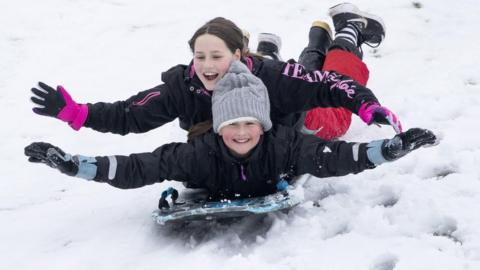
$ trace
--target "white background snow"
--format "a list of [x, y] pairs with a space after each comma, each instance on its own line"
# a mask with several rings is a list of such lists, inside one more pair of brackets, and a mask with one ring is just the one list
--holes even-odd
[[[305, 187], [306, 202], [287, 214], [273, 214], [263, 218], [248, 218], [230, 225], [196, 226], [177, 230], [156, 225], [150, 216], [163, 189], [177, 183], [170, 182], [127, 191], [62, 175], [48, 167], [28, 163], [22, 149], [34, 140], [51, 142], [74, 154], [103, 155], [150, 151], [167, 142], [185, 140], [186, 134], [175, 121], [146, 134], [122, 136], [95, 132], [86, 128], [76, 132], [60, 121], [35, 115], [31, 110], [30, 89], [40, 80], [52, 85], [63, 84], [78, 102], [117, 101], [161, 83], [160, 74], [175, 65], [189, 62], [192, 57], [186, 42], [198, 27], [211, 18], [223, 15], [251, 33], [251, 48], [255, 50], [257, 33], [274, 32], [283, 38], [283, 59], [297, 58], [306, 43], [310, 23], [316, 19], [329, 20], [326, 10], [338, 1], [285, 1], [218, 1], [208, 0], [194, 1], [112, 0], [82, 1], [74, 0], [16, 1], [0, 0], [0, 269], [213, 269], [371, 269], [375, 270], [426, 269], [480, 269], [480, 142], [478, 138], [480, 121], [480, 54], [478, 48], [479, 4], [473, 0], [444, 1], [420, 0], [421, 8], [416, 8], [412, 1], [391, 0], [355, 1], [360, 8], [383, 17], [387, 26], [386, 40], [377, 50], [366, 48], [364, 59], [371, 71], [369, 86], [384, 105], [392, 109], [401, 119], [405, 128], [416, 127], [430, 128], [442, 138], [439, 146], [417, 151], [400, 160], [354, 176], [310, 180]], [[392, 128], [367, 127], [355, 117], [353, 126], [343, 139], [354, 141], [366, 141], [394, 136]]]

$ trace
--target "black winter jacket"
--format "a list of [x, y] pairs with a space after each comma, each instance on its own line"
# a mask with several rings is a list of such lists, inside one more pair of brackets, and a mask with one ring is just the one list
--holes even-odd
[[206, 188], [214, 198], [243, 198], [251, 196], [261, 196], [275, 192], [277, 182], [281, 179], [290, 180], [294, 177], [305, 174], [311, 174], [318, 177], [340, 176], [352, 173], [357, 173], [374, 166], [367, 158], [365, 143], [349, 143], [342, 141], [325, 141], [314, 136], [302, 134], [289, 127], [278, 126], [263, 134], [259, 143], [246, 159], [239, 159], [232, 156], [224, 144], [222, 138], [216, 134], [209, 133], [188, 143], [172, 143], [161, 146], [151, 153], [133, 154], [129, 156], [97, 157], [97, 174], [94, 180], [100, 182], [106, 182], [113, 186], [124, 189], [131, 189], [168, 180], [182, 181], [197, 187]]
[[[124, 101], [120, 101], [113, 103], [102, 103], [88, 104], [88, 116], [84, 126], [92, 128], [98, 131], [115, 133], [123, 135], [130, 133], [143, 133], [179, 118], [181, 128], [187, 130], [197, 123], [212, 119], [211, 105], [211, 94], [204, 87], [200, 80], [193, 72], [190, 66], [178, 65], [163, 73], [162, 78], [163, 84], [137, 94]], [[344, 107], [356, 114], [363, 102], [370, 101], [378, 102], [371, 91], [347, 77], [334, 72], [320, 71], [306, 72], [302, 66], [292, 61], [286, 63], [272, 60], [249, 57], [252, 73], [261, 79], [266, 86], [268, 91], [271, 105], [271, 118], [273, 123], [288, 126], [295, 126], [301, 113], [315, 107]]]

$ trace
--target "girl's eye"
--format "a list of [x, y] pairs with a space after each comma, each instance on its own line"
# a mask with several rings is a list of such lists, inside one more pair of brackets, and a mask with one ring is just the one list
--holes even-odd
[[223, 57], [221, 56], [212, 56], [213, 59], [220, 59]]
[[205, 59], [205, 56], [195, 56], [196, 59], [201, 60]]

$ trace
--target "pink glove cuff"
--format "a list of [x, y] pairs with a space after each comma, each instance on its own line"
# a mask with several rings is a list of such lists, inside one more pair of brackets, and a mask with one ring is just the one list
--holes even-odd
[[63, 121], [68, 122], [71, 127], [75, 130], [79, 130], [82, 127], [86, 120], [88, 115], [88, 108], [86, 104], [78, 104], [74, 101], [66, 90], [61, 86], [57, 86], [57, 91], [59, 91], [63, 97], [65, 101], [66, 105], [59, 113], [56, 117]]
[[402, 127], [400, 122], [396, 116], [395, 114], [385, 107], [380, 106], [380, 104], [376, 103], [371, 103], [365, 102], [367, 103], [362, 104], [358, 112], [359, 117], [366, 123], [369, 125], [373, 123], [374, 113], [379, 113], [385, 117], [385, 118], [394, 129], [396, 133], [398, 133], [402, 132]]
[[69, 122], [70, 127], [77, 131], [83, 126], [86, 121], [88, 114], [88, 106], [85, 104], [77, 104], [78, 108], [78, 112], [76, 116], [73, 121]]
[[369, 125], [372, 123], [373, 119], [373, 114], [376, 110], [377, 109], [381, 107], [378, 103], [370, 103], [366, 102], [362, 104], [358, 112], [359, 117], [366, 123]]

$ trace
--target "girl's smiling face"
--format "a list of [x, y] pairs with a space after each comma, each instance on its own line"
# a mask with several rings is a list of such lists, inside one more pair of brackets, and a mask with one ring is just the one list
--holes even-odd
[[210, 34], [202, 34], [195, 40], [193, 64], [197, 75], [207, 90], [212, 91], [215, 85], [223, 76], [227, 71], [232, 61], [241, 59], [241, 53], [239, 48], [233, 54], [229, 49], [224, 41], [218, 37]]
[[263, 129], [261, 125], [258, 121], [239, 121], [227, 125], [221, 128], [218, 135], [222, 136], [223, 141], [228, 148], [234, 156], [240, 157], [244, 157], [248, 155], [251, 150], [259, 143], [260, 137], [263, 133]]

